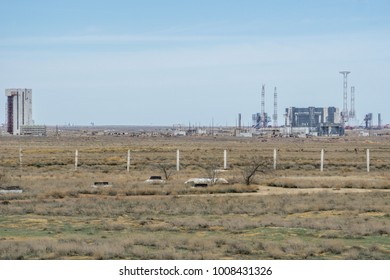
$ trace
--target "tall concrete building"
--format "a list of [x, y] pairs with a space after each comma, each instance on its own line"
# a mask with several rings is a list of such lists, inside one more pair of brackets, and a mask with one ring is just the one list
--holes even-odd
[[14, 135], [20, 135], [21, 131], [21, 126], [33, 125], [32, 114], [32, 89], [6, 89], [5, 94], [7, 98], [6, 111], [6, 124], [7, 132]]

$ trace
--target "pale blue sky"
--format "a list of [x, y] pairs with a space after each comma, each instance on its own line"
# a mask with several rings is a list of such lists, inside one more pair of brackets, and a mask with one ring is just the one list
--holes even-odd
[[[216, 125], [235, 124], [238, 113], [242, 113], [244, 124], [251, 124], [251, 114], [260, 111], [260, 93], [262, 84], [266, 84], [266, 112], [273, 114], [273, 86], [278, 88], [279, 125], [284, 123], [283, 112], [286, 107], [335, 106], [342, 108], [343, 94], [343, 81], [339, 71], [350, 70], [349, 86], [355, 86], [356, 110], [361, 123], [365, 113], [382, 113], [383, 123], [390, 123], [390, 113], [387, 108], [390, 101], [390, 0], [325, 0], [211, 1], [130, 1], [80, 1], [0, 0], [0, 74], [1, 104], [5, 103], [4, 88], [33, 88], [33, 116], [36, 123], [52, 125], [70, 123], [83, 125], [93, 122], [97, 125], [115, 124], [130, 125], [170, 125], [179, 123], [209, 125], [213, 118]], [[4, 106], [0, 106], [0, 121], [4, 122]]]

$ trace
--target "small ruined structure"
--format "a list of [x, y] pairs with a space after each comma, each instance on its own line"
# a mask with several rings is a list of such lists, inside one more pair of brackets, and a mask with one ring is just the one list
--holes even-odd
[[213, 178], [215, 179], [207, 178], [191, 178], [185, 182], [185, 184], [194, 187], [205, 187], [216, 184], [228, 184], [228, 182], [226, 179], [222, 178]]
[[94, 188], [103, 187], [112, 187], [112, 186], [109, 182], [105, 181], [97, 181], [99, 182], [94, 182], [93, 185], [90, 186]]
[[13, 193], [21, 193], [24, 191], [18, 186], [0, 186], [0, 194]]
[[158, 185], [165, 184], [165, 180], [163, 180], [161, 176], [151, 176], [150, 178], [145, 181], [145, 183], [153, 185]]

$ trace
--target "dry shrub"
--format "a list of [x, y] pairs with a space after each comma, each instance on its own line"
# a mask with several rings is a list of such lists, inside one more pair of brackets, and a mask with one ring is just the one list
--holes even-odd
[[340, 240], [336, 240], [332, 239], [333, 240], [323, 240], [320, 245], [320, 247], [322, 251], [321, 253], [326, 253], [334, 255], [339, 255], [346, 250], [345, 247], [345, 246]]
[[271, 162], [269, 158], [262, 157], [258, 156], [253, 156], [248, 160], [243, 161], [245, 162], [241, 168], [241, 172], [245, 185], [251, 185], [254, 181], [256, 174], [261, 173], [265, 174], [273, 172], [271, 171]]
[[252, 247], [244, 242], [245, 241], [232, 241], [228, 243], [228, 248], [226, 249], [226, 253], [229, 255], [251, 255], [252, 253]]
[[134, 246], [134, 247], [130, 249], [128, 253], [129, 253], [131, 258], [138, 259], [151, 259], [149, 254], [148, 253], [148, 249], [143, 246]]
[[52, 191], [46, 194], [45, 197], [48, 198], [62, 199], [63, 198], [67, 195], [66, 194], [65, 192], [59, 191], [53, 190], [55, 191]]
[[191, 251], [192, 252], [200, 252], [213, 251], [215, 248], [215, 242], [212, 240], [201, 238], [199, 238], [195, 237], [197, 238], [192, 238], [188, 241], [188, 245], [187, 249]]
[[297, 238], [292, 237], [294, 238], [288, 238], [288, 240], [284, 243], [283, 247], [283, 251], [286, 253], [289, 258], [296, 259], [306, 259], [310, 258], [314, 256], [318, 253], [315, 245], [307, 241]]
[[368, 219], [369, 218], [363, 218], [355, 218], [346, 220], [346, 222], [341, 225], [343, 232], [351, 236], [364, 236], [379, 235], [383, 235], [390, 234], [390, 220], [380, 220], [372, 218]]
[[2, 186], [8, 184], [9, 184], [10, 180], [10, 178], [9, 174], [3, 171], [0, 171], [0, 186]]
[[227, 244], [227, 240], [223, 238], [216, 238], [214, 241], [215, 244], [217, 248], [221, 248], [223, 246]]
[[138, 236], [133, 239], [133, 244], [135, 245], [148, 247], [159, 248], [165, 248], [169, 245], [168, 244], [166, 240], [161, 240], [156, 236], [152, 234], [147, 234], [143, 236]]
[[362, 259], [361, 250], [362, 249], [355, 246], [347, 250], [347, 252], [345, 254], [345, 259], [352, 260], [357, 260]]
[[165, 231], [175, 231], [176, 229], [169, 224], [167, 223], [155, 223], [151, 224], [144, 226], [145, 229], [152, 232]]
[[194, 216], [190, 217], [180, 218], [176, 218], [170, 221], [170, 225], [171, 224], [176, 228], [184, 228], [187, 230], [205, 230], [212, 226], [216, 226], [216, 223], [204, 217]]
[[126, 227], [124, 224], [116, 222], [107, 221], [106, 220], [100, 228], [103, 230], [108, 231], [122, 231], [127, 228]]
[[236, 217], [234, 218], [227, 218], [222, 220], [222, 225], [226, 231], [235, 232], [241, 232], [244, 230], [245, 230], [258, 227], [259, 225], [256, 221], [252, 221], [244, 218], [245, 217]]
[[372, 189], [390, 189], [390, 184], [388, 180], [379, 178], [370, 178], [342, 177], [337, 176], [329, 177], [325, 177], [316, 175], [318, 176], [302, 177], [293, 177], [275, 178], [265, 181], [270, 186], [288, 188], [349, 188]]
[[264, 246], [266, 254], [271, 258], [274, 259], [284, 259], [286, 258], [286, 254], [282, 249], [278, 242], [270, 241], [268, 242], [264, 242]]

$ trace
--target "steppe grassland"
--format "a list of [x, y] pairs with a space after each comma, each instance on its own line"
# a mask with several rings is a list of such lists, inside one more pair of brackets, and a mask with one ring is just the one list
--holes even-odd
[[[105, 137], [92, 137], [2, 138], [0, 162], [2, 185], [20, 185], [25, 191], [21, 194], [0, 194], [0, 259], [7, 259], [196, 259], [257, 259], [261, 258], [308, 259], [390, 259], [390, 211], [389, 188], [390, 144], [388, 138], [290, 139], [184, 138], [151, 138]], [[228, 151], [228, 170], [217, 175], [229, 179], [230, 185], [196, 189], [185, 186], [182, 182], [192, 177], [206, 177], [216, 168], [223, 167], [223, 149]], [[271, 165], [260, 172], [252, 186], [244, 186], [241, 171], [255, 155], [258, 160], [265, 160]], [[150, 186], [142, 182], [151, 175], [162, 175], [156, 164], [163, 164], [172, 171], [176, 169], [176, 149], [180, 150], [180, 171], [173, 173], [166, 185]], [[95, 189], [90, 186], [94, 181], [109, 181], [113, 187]], [[370, 149], [371, 158], [370, 173], [366, 173], [366, 149]], [[324, 173], [319, 171], [321, 149], [325, 149]], [[272, 169], [273, 149], [278, 151], [277, 171]], [[79, 152], [79, 167], [74, 171], [74, 153], [77, 148]], [[131, 150], [130, 172], [126, 173], [127, 149]], [[19, 148], [22, 148], [22, 167], [19, 161]]]

